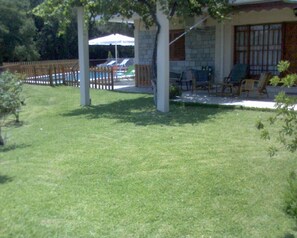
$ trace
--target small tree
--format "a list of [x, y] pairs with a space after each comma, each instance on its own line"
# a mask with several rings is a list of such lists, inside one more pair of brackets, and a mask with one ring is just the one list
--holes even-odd
[[[278, 135], [276, 139], [279, 143], [279, 147], [283, 147], [287, 150], [294, 153], [297, 149], [297, 111], [296, 113], [297, 96], [291, 96], [287, 94], [282, 90], [275, 98], [276, 104], [276, 113], [273, 117], [269, 118], [269, 122], [265, 124], [261, 121], [258, 122], [257, 127], [262, 131], [261, 134], [262, 138], [269, 140], [271, 139], [271, 134], [269, 129], [269, 125], [273, 127], [276, 123], [280, 124], [278, 131]], [[279, 72], [281, 76], [274, 76], [271, 80], [271, 84], [275, 86], [277, 85], [281, 85], [284, 87], [290, 87], [294, 86], [297, 82], [297, 74], [289, 72], [290, 63], [287, 61], [280, 61], [277, 67]], [[277, 146], [270, 146], [269, 151], [271, 156], [275, 154], [278, 150]]]
[[13, 74], [9, 72], [3, 72], [0, 76], [0, 145], [4, 145], [4, 140], [1, 133], [1, 129], [4, 125], [5, 120], [6, 116], [12, 114], [15, 116], [16, 122], [19, 122], [19, 114], [20, 108], [23, 103], [23, 100], [21, 96], [22, 88], [21, 80], [21, 76], [16, 74]]

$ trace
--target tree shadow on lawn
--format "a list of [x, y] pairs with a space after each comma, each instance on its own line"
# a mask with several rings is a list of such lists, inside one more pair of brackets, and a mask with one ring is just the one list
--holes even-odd
[[20, 145], [14, 144], [10, 144], [12, 145], [8, 145], [0, 146], [0, 153], [8, 152], [16, 149], [20, 149], [24, 148], [29, 147], [29, 145], [23, 144], [18, 144]]
[[287, 233], [283, 236], [279, 238], [295, 238], [295, 235], [290, 233]]
[[0, 173], [0, 185], [5, 183], [13, 181], [12, 180], [12, 178], [6, 175], [1, 175]]
[[153, 125], [169, 125], [173, 126], [183, 124], [190, 124], [199, 123], [212, 118], [217, 114], [224, 113], [234, 109], [232, 108], [224, 108], [213, 106], [194, 104], [182, 104], [170, 103], [170, 113], [164, 113], [158, 112], [153, 104], [153, 100], [152, 97], [144, 96], [133, 99], [125, 99], [116, 101], [106, 104], [93, 105], [86, 107], [82, 107], [63, 114], [61, 116], [84, 116], [88, 119], [94, 119], [105, 118], [116, 119], [120, 122], [133, 123], [140, 126]]

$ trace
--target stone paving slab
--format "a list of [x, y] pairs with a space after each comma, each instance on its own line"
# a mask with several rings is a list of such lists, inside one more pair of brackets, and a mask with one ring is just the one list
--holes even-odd
[[218, 105], [239, 106], [241, 106], [251, 108], [276, 109], [275, 108], [275, 104], [274, 100], [269, 98], [268, 100], [267, 98], [261, 99], [252, 99], [240, 97], [228, 97], [212, 96], [207, 93], [203, 92], [193, 93], [185, 92], [180, 99], [176, 101], [188, 102], [205, 104]]
[[[206, 104], [215, 105], [239, 106], [250, 108], [269, 109], [275, 109], [274, 95], [272, 95], [268, 98], [264, 96], [262, 97], [246, 97], [245, 95], [240, 97], [230, 97], [214, 96], [206, 91], [202, 89], [201, 91], [197, 91], [193, 93], [189, 91], [183, 92], [182, 96], [174, 101], [178, 102]], [[130, 82], [120, 83], [115, 85], [115, 91], [125, 92], [138, 93], [147, 93], [152, 94], [153, 92], [152, 87], [135, 87], [135, 83], [132, 81], [128, 81]], [[294, 110], [297, 110], [297, 104]]]

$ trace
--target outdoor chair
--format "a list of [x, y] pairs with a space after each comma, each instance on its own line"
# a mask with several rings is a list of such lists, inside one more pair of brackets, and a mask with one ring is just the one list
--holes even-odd
[[233, 89], [237, 87], [237, 95], [241, 94], [240, 93], [240, 91], [241, 81], [246, 78], [248, 70], [248, 65], [246, 64], [238, 64], [234, 65], [228, 77], [225, 77], [223, 81], [223, 86], [222, 90], [224, 94], [225, 89], [228, 88], [230, 89], [230, 93], [233, 94]]
[[116, 64], [116, 61], [115, 60], [112, 60], [108, 61], [102, 64], [97, 65], [97, 67], [108, 66], [112, 66]]
[[122, 61], [122, 62], [117, 65], [120, 67], [126, 67], [128, 62], [128, 61], [131, 59], [127, 58], [123, 60]]
[[209, 91], [210, 86], [210, 82], [209, 71], [207, 70], [194, 70], [195, 76], [193, 80], [193, 84], [192, 89], [194, 90], [198, 88], [207, 89]]
[[127, 64], [130, 59], [129, 58], [125, 58], [127, 59], [122, 60], [122, 62], [118, 64], [117, 65], [117, 69], [121, 71], [126, 71], [128, 67], [128, 65]]
[[114, 60], [110, 61], [110, 62], [105, 65], [107, 66], [113, 66], [116, 62], [117, 61]]
[[267, 86], [271, 77], [271, 73], [265, 72], [260, 74], [259, 80], [252, 79], [248, 79], [242, 80], [240, 88], [240, 95], [244, 92], [248, 93], [247, 94], [246, 96], [248, 97], [250, 93], [255, 93], [259, 96], [266, 94], [267, 96], [268, 97], [269, 97], [266, 86]]
[[183, 86], [185, 85], [187, 91], [192, 88], [192, 83], [194, 79], [195, 81], [195, 70], [191, 69], [186, 69], [188, 70], [184, 70], [181, 74], [180, 78], [176, 81], [179, 86], [180, 86], [181, 90], [183, 90]]
[[170, 72], [169, 81], [170, 79], [170, 85], [176, 85], [178, 82], [181, 76], [181, 74], [176, 72]]

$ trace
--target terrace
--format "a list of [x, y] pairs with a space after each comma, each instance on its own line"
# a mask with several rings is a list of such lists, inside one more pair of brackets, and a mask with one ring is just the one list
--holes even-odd
[[[12, 71], [17, 71], [27, 75], [25, 82], [29, 84], [58, 86], [59, 84], [78, 87], [80, 83], [80, 78], [77, 60], [67, 61], [37, 62], [27, 62], [24, 65], [21, 63], [5, 66]], [[112, 70], [112, 67], [90, 67], [90, 88], [108, 90], [113, 90], [122, 92], [141, 93], [153, 93], [149, 78], [150, 78], [149, 69], [147, 65], [136, 65], [136, 78], [134, 74], [129, 74]], [[264, 108], [271, 109], [275, 108], [274, 97], [280, 90], [285, 90], [289, 93], [296, 94], [296, 88], [287, 89], [280, 87], [276, 87], [268, 86], [269, 97], [264, 96], [260, 97], [246, 97], [246, 93], [238, 97], [222, 96], [217, 96], [214, 88], [209, 94], [206, 90], [183, 91], [182, 96], [174, 100], [176, 102], [203, 104], [220, 105], [253, 108]]]

